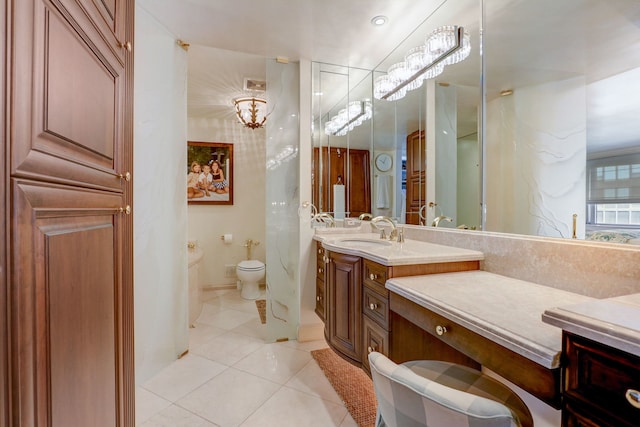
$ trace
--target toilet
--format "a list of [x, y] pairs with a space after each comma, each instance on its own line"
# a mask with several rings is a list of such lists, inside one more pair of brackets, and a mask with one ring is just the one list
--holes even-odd
[[241, 295], [243, 299], [254, 300], [260, 296], [259, 281], [263, 279], [265, 275], [265, 264], [257, 260], [244, 260], [239, 263], [236, 268], [236, 274], [242, 285]]

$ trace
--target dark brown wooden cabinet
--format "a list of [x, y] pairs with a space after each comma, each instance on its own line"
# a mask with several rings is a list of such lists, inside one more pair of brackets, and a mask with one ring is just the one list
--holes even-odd
[[5, 213], [2, 236], [3, 258], [11, 261], [2, 267], [0, 367], [3, 386], [0, 426], [134, 426], [132, 216], [127, 214], [133, 201], [131, 175], [133, 163], [133, 0], [22, 0], [4, 3], [12, 6], [2, 11], [3, 34], [7, 34], [2, 69], [12, 71], [3, 77], [3, 101], [8, 122], [2, 122], [6, 142], [3, 147], [3, 166]]
[[315, 312], [324, 322], [325, 318], [325, 250], [319, 241], [316, 244], [316, 301]]
[[640, 357], [633, 355], [564, 331], [563, 336], [564, 374], [564, 382], [562, 416], [562, 426], [567, 427], [587, 426], [592, 427], [636, 427], [640, 425], [640, 408], [631, 404], [629, 400], [633, 401], [632, 396], [626, 396], [640, 390]]
[[425, 135], [425, 131], [415, 131], [407, 136], [406, 145], [407, 150], [406, 171], [406, 218], [405, 220], [407, 224], [420, 224], [419, 210], [426, 202], [426, 156]]
[[[325, 313], [325, 337], [330, 347], [347, 360], [369, 371], [368, 354], [372, 351], [381, 352], [396, 361], [412, 360], [412, 356], [433, 355], [443, 355], [445, 360], [467, 364], [476, 367], [475, 362], [448, 346], [446, 350], [438, 349], [438, 353], [426, 352], [419, 342], [430, 335], [397, 315], [395, 322], [391, 308], [391, 295], [384, 285], [389, 278], [472, 270], [478, 270], [479, 261], [468, 261], [441, 263], [387, 266], [355, 256], [328, 251], [323, 248], [321, 242], [316, 242], [317, 273], [316, 278], [316, 314]], [[429, 344], [433, 349], [437, 346]], [[321, 307], [319, 301], [324, 301]]]
[[[312, 189], [314, 205], [322, 212], [334, 212], [332, 186], [341, 181], [346, 187], [346, 207], [350, 217], [358, 217], [361, 213], [371, 213], [370, 155], [368, 150], [349, 149], [336, 147], [323, 147], [322, 152], [318, 148], [314, 148]], [[320, 162], [320, 152], [323, 157]]]
[[362, 350], [362, 337], [361, 314], [362, 294], [361, 261], [360, 257], [330, 252], [326, 252], [328, 257], [325, 288], [326, 303], [325, 336], [329, 344], [341, 354], [357, 364], [361, 364]]

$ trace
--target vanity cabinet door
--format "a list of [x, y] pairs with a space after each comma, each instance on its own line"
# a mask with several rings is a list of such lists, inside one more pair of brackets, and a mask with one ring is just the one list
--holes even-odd
[[326, 320], [325, 319], [325, 285], [324, 281], [318, 280], [317, 278], [316, 283], [316, 302], [315, 311], [322, 321]]
[[[564, 353], [566, 360], [563, 408], [563, 426], [614, 426], [621, 427], [640, 426], [640, 408], [631, 403], [633, 396], [626, 395], [640, 390], [640, 357], [565, 332], [563, 336]], [[587, 424], [585, 420], [589, 420], [592, 424]]]
[[315, 311], [322, 321], [325, 321], [325, 257], [325, 251], [320, 242], [316, 242], [316, 302]]
[[368, 354], [372, 352], [379, 352], [389, 357], [389, 338], [390, 332], [386, 330], [367, 316], [363, 316], [363, 341], [365, 352], [362, 357], [363, 367], [367, 372], [370, 372], [370, 368], [368, 360]]
[[327, 282], [325, 283], [326, 303], [325, 335], [331, 347], [358, 364], [361, 362], [362, 331], [361, 321], [362, 294], [361, 271], [361, 259], [356, 256], [327, 252], [328, 261], [326, 269]]

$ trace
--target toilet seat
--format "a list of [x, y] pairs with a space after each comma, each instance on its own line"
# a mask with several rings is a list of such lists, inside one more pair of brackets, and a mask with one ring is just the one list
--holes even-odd
[[261, 261], [257, 260], [247, 260], [240, 262], [237, 266], [238, 269], [244, 271], [258, 271], [264, 269], [265, 266]]

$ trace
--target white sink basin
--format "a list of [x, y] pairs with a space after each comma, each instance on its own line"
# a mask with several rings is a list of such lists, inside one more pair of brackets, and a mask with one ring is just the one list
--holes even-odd
[[336, 241], [336, 244], [343, 246], [353, 247], [358, 248], [368, 248], [380, 246], [391, 246], [391, 242], [385, 240], [379, 239], [354, 238], [353, 238], [349, 238]]

